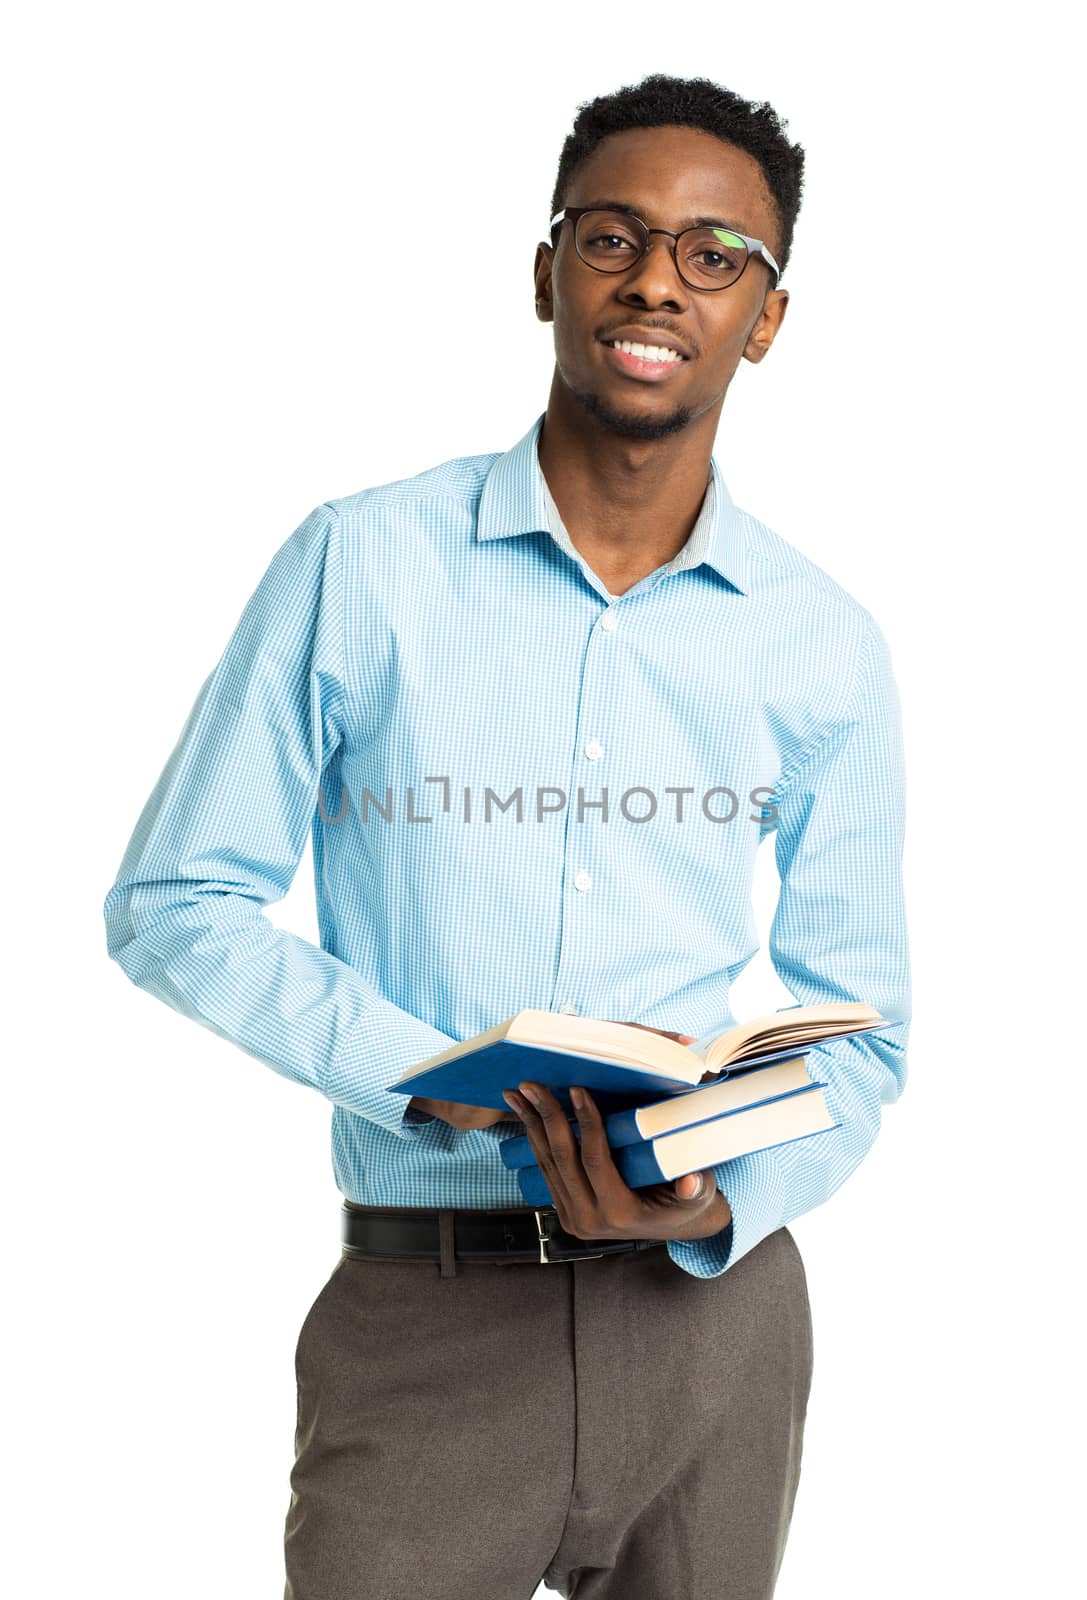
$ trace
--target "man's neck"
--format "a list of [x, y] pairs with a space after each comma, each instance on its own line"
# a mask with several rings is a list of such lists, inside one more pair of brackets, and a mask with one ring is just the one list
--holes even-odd
[[571, 427], [553, 396], [539, 434], [538, 451], [541, 470], [572, 543], [611, 594], [619, 595], [677, 555], [686, 545], [700, 513], [709, 481], [713, 434], [699, 423], [670, 438], [653, 441], [628, 440], [595, 425]]

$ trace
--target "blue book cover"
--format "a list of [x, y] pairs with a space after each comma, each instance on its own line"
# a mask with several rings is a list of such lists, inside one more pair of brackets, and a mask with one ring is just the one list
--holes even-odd
[[[691, 1084], [643, 1068], [523, 1042], [503, 1039], [467, 1054], [411, 1075], [407, 1079], [388, 1086], [391, 1092], [507, 1111], [503, 1090], [516, 1088], [522, 1080], [543, 1082], [568, 1110], [573, 1110], [568, 1091], [574, 1084], [589, 1088], [603, 1109], [616, 1109], [691, 1088]], [[691, 1051], [692, 1066], [705, 1067]]]
[[[692, 1081], [621, 1062], [501, 1037], [496, 1041], [421, 1070], [413, 1070], [386, 1087], [391, 1093], [454, 1102], [460, 1106], [487, 1106], [494, 1110], [510, 1110], [503, 1098], [503, 1090], [513, 1090], [526, 1079], [546, 1085], [570, 1116], [574, 1111], [569, 1089], [575, 1084], [587, 1089], [605, 1115], [642, 1106], [670, 1094], [687, 1094], [703, 1085], [692, 1080], [706, 1071], [706, 1064], [684, 1045], [676, 1048], [691, 1058]], [[812, 1039], [756, 1054], [729, 1067], [715, 1082], [773, 1061], [783, 1061], [813, 1046]], [[877, 1023], [851, 1030], [859, 1035]]]
[[[806, 1067], [805, 1053], [763, 1064], [740, 1075], [729, 1075], [714, 1083], [698, 1086], [684, 1093], [616, 1111], [603, 1117], [605, 1135], [612, 1150], [622, 1148], [726, 1114], [733, 1114], [812, 1086]], [[535, 1164], [536, 1157], [526, 1133], [503, 1138], [500, 1148], [502, 1162], [511, 1170]], [[576, 1114], [568, 1114], [577, 1138], [578, 1128]]]
[[[736, 1114], [732, 1114], [640, 1144], [620, 1148], [614, 1152], [615, 1164], [624, 1182], [633, 1190], [675, 1180], [688, 1172], [703, 1171], [744, 1154], [785, 1145], [841, 1126], [831, 1118], [821, 1092], [827, 1085], [820, 1083]], [[524, 1204], [535, 1207], [552, 1206], [554, 1202], [540, 1166], [536, 1164], [515, 1169]], [[795, 1103], [784, 1119], [792, 1128], [783, 1139], [782, 1109], [788, 1101]]]

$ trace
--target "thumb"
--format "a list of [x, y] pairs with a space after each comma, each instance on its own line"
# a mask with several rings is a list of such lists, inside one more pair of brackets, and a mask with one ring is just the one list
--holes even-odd
[[675, 1191], [678, 1198], [682, 1200], [691, 1201], [699, 1199], [703, 1191], [703, 1179], [702, 1174], [698, 1172], [682, 1176], [676, 1182]]

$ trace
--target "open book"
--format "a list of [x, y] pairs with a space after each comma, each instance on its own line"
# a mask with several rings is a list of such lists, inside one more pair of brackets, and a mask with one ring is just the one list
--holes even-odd
[[577, 1084], [589, 1090], [602, 1111], [641, 1105], [668, 1095], [688, 1093], [708, 1079], [726, 1078], [763, 1062], [795, 1055], [806, 1048], [832, 1039], [862, 1033], [885, 1024], [886, 1018], [866, 1003], [842, 1001], [785, 1008], [729, 1029], [710, 1044], [704, 1059], [679, 1042], [629, 1024], [528, 1009], [416, 1065], [388, 1087], [391, 1092], [507, 1111], [503, 1093], [526, 1079], [543, 1083], [572, 1114], [568, 1090]]

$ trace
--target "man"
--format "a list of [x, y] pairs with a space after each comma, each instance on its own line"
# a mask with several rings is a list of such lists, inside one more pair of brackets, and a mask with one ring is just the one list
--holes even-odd
[[[786, 1222], [825, 1201], [859, 1164], [904, 1083], [909, 986], [902, 890], [903, 785], [898, 703], [885, 640], [871, 615], [819, 567], [732, 502], [711, 452], [726, 392], [741, 359], [761, 363], [781, 328], [804, 159], [773, 113], [706, 81], [655, 76], [581, 108], [558, 167], [550, 236], [535, 257], [536, 315], [554, 328], [555, 371], [546, 411], [509, 452], [469, 457], [317, 507], [278, 550], [208, 681], [135, 831], [106, 907], [109, 950], [134, 982], [330, 1100], [344, 1252], [299, 1332], [296, 1456], [286, 1530], [287, 1600], [529, 1598], [541, 1579], [576, 1600], [759, 1600], [773, 1593], [798, 1481], [813, 1350], [804, 1268]], [[729, 987], [757, 949], [749, 906], [755, 851], [772, 832], [781, 879], [770, 954], [798, 1004], [845, 997], [879, 1006], [888, 1026], [811, 1052], [837, 1128], [650, 1189], [629, 1190], [615, 1169], [591, 1095], [579, 1112], [581, 1142], [543, 1084], [510, 1085], [508, 1113], [390, 1094], [388, 1087], [414, 1064], [528, 1007], [637, 1023], [701, 1050], [732, 1023]], [[261, 909], [285, 895], [311, 831], [322, 947], [275, 928]], [[525, 1127], [555, 1206], [528, 1210], [498, 1145]], [[492, 214], [470, 236], [484, 274]]]

